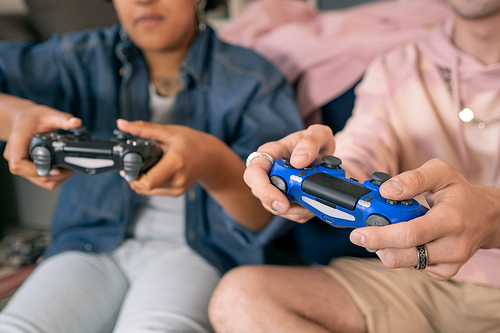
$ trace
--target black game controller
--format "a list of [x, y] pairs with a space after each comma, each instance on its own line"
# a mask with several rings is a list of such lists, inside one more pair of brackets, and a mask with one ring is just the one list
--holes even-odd
[[38, 134], [33, 137], [30, 147], [30, 155], [36, 167], [39, 176], [47, 176], [53, 167], [61, 167], [84, 172], [90, 175], [116, 170], [123, 170], [125, 174], [125, 179], [129, 182], [136, 180], [140, 174], [151, 168], [162, 157], [162, 150], [154, 140], [143, 139], [118, 130], [113, 131], [114, 137], [107, 141], [93, 141], [84, 126], [79, 128], [72, 129], [65, 133], [49, 132]]

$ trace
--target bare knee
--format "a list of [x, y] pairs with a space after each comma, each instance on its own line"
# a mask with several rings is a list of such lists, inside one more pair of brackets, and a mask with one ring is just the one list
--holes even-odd
[[230, 271], [223, 276], [213, 294], [210, 302], [208, 311], [210, 320], [214, 328], [218, 332], [241, 332], [245, 331], [245, 322], [254, 316], [257, 302], [267, 295], [265, 283], [265, 268], [261, 266], [241, 266]]

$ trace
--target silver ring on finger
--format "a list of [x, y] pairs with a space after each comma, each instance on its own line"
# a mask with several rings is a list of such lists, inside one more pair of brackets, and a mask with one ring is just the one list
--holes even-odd
[[424, 244], [416, 247], [417, 251], [417, 264], [414, 268], [417, 270], [422, 270], [426, 268], [428, 263], [428, 259], [427, 252], [425, 245]]
[[274, 160], [269, 154], [262, 152], [252, 152], [248, 157], [246, 161], [246, 166], [247, 168], [250, 164], [255, 158], [262, 157], [266, 158], [271, 164], [272, 165], [274, 164]]

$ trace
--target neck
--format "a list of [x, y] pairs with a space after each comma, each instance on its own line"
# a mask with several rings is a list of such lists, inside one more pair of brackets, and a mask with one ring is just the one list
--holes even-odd
[[187, 54], [188, 48], [182, 49], [171, 50], [165, 51], [143, 51], [143, 53], [149, 68], [149, 74], [151, 78], [157, 76], [161, 76], [168, 75], [166, 76], [177, 75], [178, 70], [180, 66]]
[[467, 19], [457, 16], [455, 20], [452, 36], [452, 39], [455, 45], [462, 50], [475, 57], [487, 65], [500, 63], [500, 13], [489, 17], [478, 19]]
[[165, 51], [147, 51], [143, 53], [149, 68], [149, 74], [150, 80], [154, 85], [158, 94], [165, 96], [170, 96], [175, 94], [180, 88], [178, 73], [179, 69], [189, 49], [188, 47], [183, 49]]

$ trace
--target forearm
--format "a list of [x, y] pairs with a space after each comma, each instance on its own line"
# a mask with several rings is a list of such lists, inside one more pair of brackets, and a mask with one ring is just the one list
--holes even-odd
[[22, 112], [28, 107], [35, 104], [31, 101], [27, 100], [16, 97], [2, 93], [0, 93], [0, 140], [6, 142], [12, 130], [12, 125], [16, 116]]
[[241, 158], [226, 145], [220, 141], [220, 149], [215, 150], [213, 158], [210, 159], [207, 171], [199, 180], [200, 185], [241, 225], [253, 231], [258, 231], [264, 228], [269, 222], [273, 215], [264, 209], [260, 201], [252, 194], [251, 189], [243, 182], [243, 174], [245, 169], [245, 165]]

